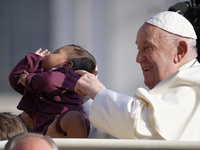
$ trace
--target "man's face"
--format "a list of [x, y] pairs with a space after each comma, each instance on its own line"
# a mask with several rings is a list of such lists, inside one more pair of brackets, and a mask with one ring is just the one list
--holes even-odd
[[150, 89], [151, 89], [161, 81], [173, 73], [177, 70], [176, 66], [174, 62], [174, 57], [176, 56], [177, 50], [177, 43], [168, 37], [167, 34], [164, 34], [165, 31], [164, 31], [159, 28], [146, 23], [139, 29], [137, 36], [136, 43], [138, 46], [138, 53], [136, 58], [136, 62], [139, 63], [143, 72], [145, 85]]
[[63, 66], [64, 66], [67, 61], [68, 57], [68, 54], [71, 52], [72, 48], [73, 47], [68, 46], [70, 47], [64, 48], [62, 48], [57, 50], [51, 54], [50, 54], [46, 57], [42, 63], [42, 66], [40, 67], [44, 68], [44, 71], [48, 71], [53, 68], [59, 68]]

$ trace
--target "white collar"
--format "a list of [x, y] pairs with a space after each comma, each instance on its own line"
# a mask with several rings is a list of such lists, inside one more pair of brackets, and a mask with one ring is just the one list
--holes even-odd
[[179, 70], [186, 69], [194, 65], [197, 61], [197, 59], [193, 59], [193, 60], [187, 63], [178, 69]]
[[167, 79], [168, 80], [174, 76], [178, 71], [189, 68], [195, 65], [199, 64], [197, 60], [198, 59], [193, 59], [193, 60], [185, 64], [176, 71], [163, 80], [158, 83], [153, 89], [149, 90], [149, 92], [152, 91], [156, 91], [154, 90], [158, 88], [157, 87], [163, 83], [164, 81], [165, 83]]

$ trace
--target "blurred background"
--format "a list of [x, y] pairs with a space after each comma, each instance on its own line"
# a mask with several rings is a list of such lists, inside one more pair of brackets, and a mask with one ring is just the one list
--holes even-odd
[[0, 111], [8, 111], [14, 113], [19, 113], [20, 111], [16, 109], [16, 106], [19, 101], [21, 96], [12, 89], [8, 81], [9, 74], [13, 67], [27, 54], [31, 52], [35, 52], [38, 48], [48, 49], [52, 52], [56, 49], [69, 44], [78, 44], [93, 54], [97, 61], [99, 72], [99, 80], [109, 89], [132, 96], [134, 95], [134, 91], [139, 87], [143, 87], [146, 88], [143, 82], [143, 76], [139, 65], [135, 62], [137, 51], [137, 47], [135, 42], [137, 31], [146, 19], [159, 12], [168, 10], [169, 7], [179, 2], [183, 2], [183, 0], [0, 0], [0, 68], [1, 72], [0, 79]]

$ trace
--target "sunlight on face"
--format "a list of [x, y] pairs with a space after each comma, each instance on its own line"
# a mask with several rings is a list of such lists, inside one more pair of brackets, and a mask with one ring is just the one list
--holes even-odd
[[140, 29], [138, 32], [137, 36], [136, 43], [138, 46], [138, 53], [136, 58], [136, 62], [139, 63], [143, 72], [145, 85], [150, 89], [151, 89], [161, 81], [163, 80], [171, 74], [176, 71], [176, 67], [174, 63], [174, 59], [176, 48], [176, 43], [172, 44], [172, 43], [168, 37], [164, 34], [162, 33], [166, 31], [164, 31], [159, 28], [149, 24], [145, 23]]

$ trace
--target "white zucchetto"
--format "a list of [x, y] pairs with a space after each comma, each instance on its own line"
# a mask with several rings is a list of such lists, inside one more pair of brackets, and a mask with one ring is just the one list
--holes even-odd
[[177, 13], [178, 12], [169, 11], [165, 11], [160, 13], [159, 13], [153, 16], [146, 21], [144, 22], [151, 24], [160, 28], [171, 33], [184, 37], [195, 39], [197, 39], [197, 36], [193, 27], [191, 23], [183, 16], [182, 15]]

